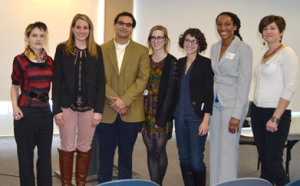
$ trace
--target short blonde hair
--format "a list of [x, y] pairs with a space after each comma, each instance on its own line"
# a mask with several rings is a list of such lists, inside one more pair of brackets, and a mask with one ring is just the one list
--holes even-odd
[[45, 45], [44, 47], [43, 45], [44, 49], [48, 49], [48, 30], [46, 24], [42, 22], [34, 22], [36, 23], [29, 24], [25, 30], [25, 37], [24, 39], [26, 43], [26, 36], [28, 39], [33, 29], [38, 28], [42, 31], [44, 32], [45, 42], [44, 46]]

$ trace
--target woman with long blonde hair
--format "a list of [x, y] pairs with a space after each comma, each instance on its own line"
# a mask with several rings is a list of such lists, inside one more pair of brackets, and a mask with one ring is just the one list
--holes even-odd
[[77, 152], [76, 163], [76, 185], [85, 185], [89, 164], [91, 152], [91, 145], [95, 128], [101, 121], [105, 96], [105, 78], [103, 61], [101, 49], [95, 42], [93, 33], [94, 31], [93, 25], [89, 17], [83, 14], [77, 14], [73, 19], [70, 29], [69, 39], [57, 46], [54, 62], [53, 79], [53, 89], [52, 93], [54, 118], [56, 123], [59, 127], [61, 140], [61, 147], [58, 149], [60, 166], [61, 180], [62, 185], [71, 185], [73, 162], [73, 153]]

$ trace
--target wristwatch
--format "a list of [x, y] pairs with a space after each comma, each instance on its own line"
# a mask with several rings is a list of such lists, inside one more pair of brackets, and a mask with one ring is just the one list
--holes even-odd
[[272, 123], [273, 123], [277, 125], [279, 124], [280, 120], [281, 119], [274, 116], [273, 115], [271, 119]]

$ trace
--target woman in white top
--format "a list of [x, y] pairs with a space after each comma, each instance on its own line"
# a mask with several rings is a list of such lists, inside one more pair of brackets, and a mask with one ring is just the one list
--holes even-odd
[[261, 164], [261, 178], [266, 179], [274, 185], [275, 182], [277, 186], [282, 186], [289, 182], [289, 178], [285, 172], [282, 163], [283, 152], [290, 126], [291, 120], [291, 112], [290, 101], [296, 89], [298, 72], [298, 58], [292, 49], [283, 45], [281, 41], [286, 25], [285, 20], [280, 16], [274, 15], [270, 15], [263, 18], [260, 22], [259, 27], [259, 31], [262, 35], [262, 37], [268, 45], [269, 50], [264, 55], [261, 61], [256, 67], [254, 72], [257, 81], [254, 101], [251, 109], [252, 128], [258, 151]]

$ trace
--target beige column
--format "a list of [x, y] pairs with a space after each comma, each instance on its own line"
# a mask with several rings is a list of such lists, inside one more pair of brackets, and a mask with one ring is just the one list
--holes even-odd
[[115, 36], [114, 25], [114, 20], [117, 15], [122, 12], [125, 11], [132, 13], [133, 13], [133, 0], [105, 0], [105, 9], [104, 28], [104, 42], [106, 42], [110, 40]]

